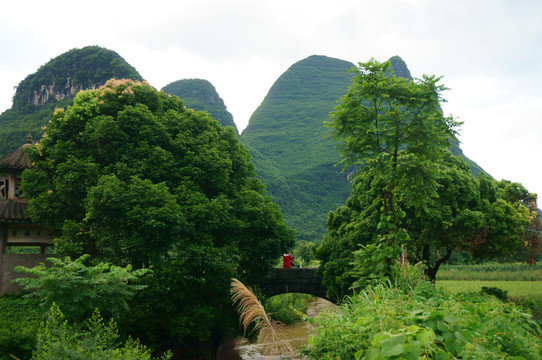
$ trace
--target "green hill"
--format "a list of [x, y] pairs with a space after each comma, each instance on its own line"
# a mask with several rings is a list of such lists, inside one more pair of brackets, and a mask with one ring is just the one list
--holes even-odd
[[188, 108], [191, 108], [197, 111], [206, 111], [218, 121], [221, 126], [232, 126], [238, 134], [236, 126], [233, 120], [233, 116], [228, 112], [223, 100], [220, 97], [214, 87], [209, 81], [201, 79], [184, 79], [173, 82], [160, 89], [165, 93], [178, 96]]
[[[335, 166], [340, 160], [339, 154], [332, 141], [326, 137], [330, 130], [324, 126], [338, 100], [345, 95], [353, 77], [348, 71], [355, 65], [349, 62], [323, 56], [311, 56], [294, 64], [278, 78], [261, 104], [252, 115], [248, 125], [241, 135], [241, 139], [251, 153], [259, 176], [266, 185], [275, 202], [281, 207], [287, 223], [297, 231], [300, 239], [310, 241], [319, 241], [326, 232], [326, 221], [328, 212], [344, 204], [351, 191], [351, 185], [347, 178], [348, 172], [340, 173], [341, 166]], [[407, 66], [400, 57], [394, 56], [390, 60], [394, 72], [397, 76], [412, 78]], [[456, 154], [463, 155], [457, 143], [452, 143], [452, 151]], [[467, 159], [476, 174], [481, 170], [475, 163]]]
[[267, 186], [269, 192], [284, 213], [286, 222], [297, 231], [300, 239], [314, 241], [320, 239], [325, 232], [325, 225], [327, 213], [344, 203], [352, 188], [345, 173], [341, 174], [341, 168], [334, 166], [340, 159], [331, 140], [326, 138], [330, 130], [323, 126], [337, 102], [346, 92], [352, 76], [348, 71], [353, 65], [352, 63], [323, 56], [311, 56], [294, 64], [278, 78], [263, 101], [250, 118], [247, 128], [243, 131], [241, 138], [251, 153], [259, 176]]
[[51, 60], [39, 68], [37, 72], [28, 76], [20, 82], [14, 95], [12, 107], [0, 115], [0, 156], [20, 146], [30, 131], [36, 140], [40, 138], [42, 134], [41, 127], [49, 121], [56, 107], [65, 107], [73, 103], [73, 97], [81, 90], [98, 88], [111, 78], [126, 78], [143, 80], [137, 71], [115, 52], [98, 46], [90, 46], [80, 49], [73, 49]]

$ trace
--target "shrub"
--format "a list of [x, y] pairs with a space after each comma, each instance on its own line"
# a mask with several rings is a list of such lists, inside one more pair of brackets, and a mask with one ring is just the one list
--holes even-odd
[[267, 312], [272, 318], [285, 324], [292, 324], [303, 319], [307, 312], [308, 307], [306, 303], [312, 299], [312, 295], [293, 293], [283, 294], [266, 299], [264, 306]]
[[40, 311], [37, 300], [33, 299], [25, 299], [18, 295], [6, 295], [0, 298], [0, 360], [13, 360], [12, 355], [22, 360], [30, 359], [32, 352], [36, 345], [36, 338], [42, 314]]
[[[70, 359], [75, 360], [100, 360], [104, 359], [115, 360], [151, 360], [151, 353], [147, 348], [139, 344], [138, 340], [128, 339], [124, 344], [120, 345], [116, 325], [113, 320], [105, 324], [99, 312], [95, 311], [91, 318], [87, 319], [80, 328], [76, 325], [69, 325], [59, 308], [54, 303], [49, 313], [47, 320], [38, 333], [37, 347], [32, 360]], [[169, 354], [161, 359], [169, 359]]]
[[454, 296], [428, 282], [419, 282], [413, 291], [399, 289], [385, 284], [376, 285], [348, 299], [338, 312], [323, 315], [316, 320], [320, 324], [304, 352], [310, 359], [410, 359], [427, 358], [446, 359], [459, 358], [482, 359], [497, 359], [513, 357], [521, 357], [525, 359], [540, 359], [542, 355], [542, 345], [540, 327], [526, 314], [514, 305], [501, 302], [495, 298], [482, 293], [470, 297]]
[[26, 290], [33, 290], [26, 296], [38, 298], [44, 314], [54, 301], [71, 320], [78, 322], [89, 316], [95, 308], [106, 311], [113, 316], [119, 318], [121, 314], [128, 310], [127, 300], [131, 298], [137, 290], [141, 290], [144, 286], [132, 284], [142, 276], [151, 270], [145, 269], [132, 270], [132, 266], [120, 267], [105, 263], [100, 263], [94, 266], [88, 266], [84, 264], [90, 255], [84, 255], [73, 261], [68, 257], [62, 258], [47, 258], [53, 264], [48, 269], [43, 263], [31, 269], [20, 266], [16, 267], [16, 271], [29, 273], [35, 277], [18, 278], [14, 281], [24, 286]]
[[495, 297], [504, 302], [508, 301], [508, 292], [499, 288], [495, 287], [488, 287], [484, 286], [481, 291], [486, 294], [495, 296]]

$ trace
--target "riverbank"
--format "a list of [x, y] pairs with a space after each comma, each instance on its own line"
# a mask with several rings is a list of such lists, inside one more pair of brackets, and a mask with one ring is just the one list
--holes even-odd
[[[259, 344], [251, 343], [245, 337], [241, 337], [234, 339], [225, 339], [221, 344], [218, 350], [217, 360], [270, 360], [276, 357], [262, 356], [261, 351], [265, 344]], [[291, 325], [287, 325], [282, 328], [283, 338], [297, 351], [301, 350], [308, 342], [308, 338], [313, 332], [313, 327], [308, 321], [302, 320]], [[336, 305], [326, 300], [316, 297], [308, 304], [307, 318], [314, 318], [323, 311], [337, 309]], [[294, 355], [290, 360], [295, 360], [299, 358]]]

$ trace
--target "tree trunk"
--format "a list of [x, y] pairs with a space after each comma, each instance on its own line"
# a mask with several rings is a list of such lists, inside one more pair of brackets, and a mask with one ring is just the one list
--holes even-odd
[[[437, 274], [439, 268], [443, 263], [449, 259], [453, 251], [452, 249], [446, 249], [446, 255], [438, 260], [437, 260], [435, 264], [432, 268], [428, 265], [427, 265], [427, 269], [426, 273], [430, 280], [434, 283], [436, 279], [436, 272]], [[425, 254], [425, 247], [424, 249], [424, 256]], [[426, 262], [426, 265], [430, 263]]]

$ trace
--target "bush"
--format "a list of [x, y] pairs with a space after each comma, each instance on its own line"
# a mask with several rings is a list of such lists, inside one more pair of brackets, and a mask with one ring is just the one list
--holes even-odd
[[481, 291], [486, 294], [495, 296], [495, 297], [504, 302], [508, 302], [508, 292], [499, 288], [495, 287], [487, 287], [483, 286]]
[[288, 325], [303, 319], [305, 317], [308, 308], [307, 303], [312, 299], [312, 295], [293, 293], [288, 293], [274, 296], [266, 300], [264, 304], [267, 313], [274, 319]]
[[[87, 319], [80, 329], [75, 325], [69, 325], [59, 308], [54, 303], [49, 313], [47, 321], [41, 328], [38, 334], [37, 348], [34, 354], [33, 360], [69, 359], [76, 360], [151, 360], [151, 354], [149, 350], [140, 344], [137, 340], [129, 339], [120, 346], [116, 325], [112, 320], [106, 325], [99, 313], [95, 311], [91, 318]], [[165, 360], [169, 358], [169, 354], [161, 358]]]
[[33, 351], [36, 345], [36, 339], [42, 313], [40, 311], [37, 300], [33, 299], [25, 299], [18, 295], [6, 295], [0, 298], [0, 360], [13, 360], [12, 355], [22, 360], [30, 359]]
[[91, 315], [95, 307], [118, 318], [128, 310], [127, 302], [136, 292], [145, 286], [132, 284], [151, 270], [145, 269], [132, 270], [132, 266], [120, 267], [105, 263], [100, 263], [94, 266], [88, 266], [83, 263], [90, 257], [86, 254], [73, 261], [68, 257], [62, 258], [51, 258], [46, 259], [53, 264], [47, 268], [43, 263], [31, 269], [21, 266], [15, 267], [17, 272], [26, 272], [34, 277], [21, 277], [14, 281], [31, 291], [26, 297], [38, 298], [42, 313], [46, 313], [53, 303], [56, 303], [71, 320], [78, 322]]
[[311, 359], [411, 359], [426, 358], [447, 359], [458, 358], [481, 359], [502, 359], [512, 357], [521, 357], [525, 359], [542, 359], [542, 344], [540, 327], [526, 314], [514, 305], [502, 302], [491, 296], [481, 293], [469, 297], [452, 295], [428, 282], [419, 282], [413, 291], [403, 290], [382, 284], [367, 289], [359, 294], [348, 299], [338, 312], [319, 316], [315, 335], [309, 339], [309, 344], [303, 352]]

